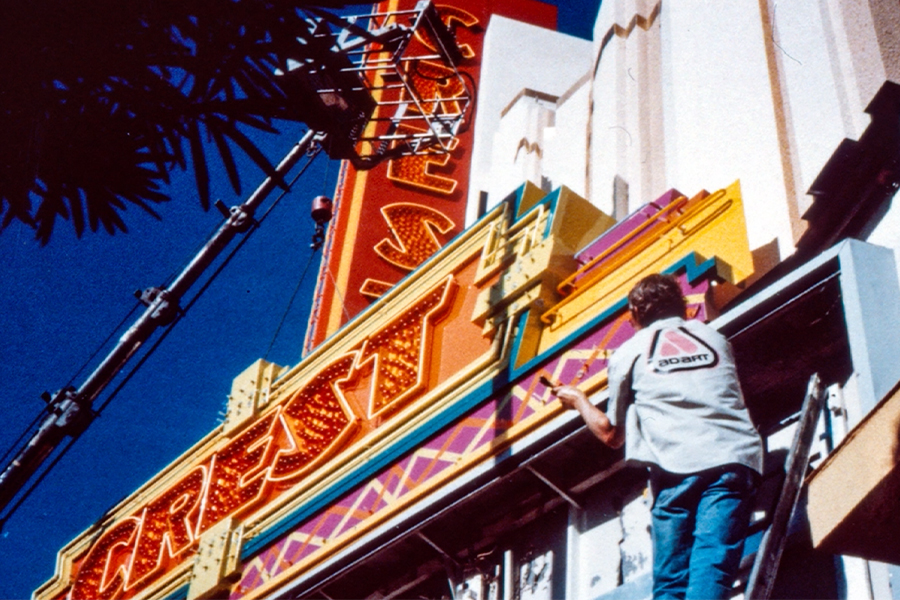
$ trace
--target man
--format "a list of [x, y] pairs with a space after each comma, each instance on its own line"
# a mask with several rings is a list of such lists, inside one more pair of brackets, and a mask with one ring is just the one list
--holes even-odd
[[686, 319], [686, 303], [676, 277], [653, 274], [641, 280], [628, 295], [629, 310], [638, 332], [611, 356], [608, 369], [609, 399], [606, 413], [594, 406], [576, 386], [559, 386], [552, 389], [565, 407], [578, 410], [592, 434], [614, 449], [626, 444], [626, 459], [649, 467], [653, 498], [652, 521], [654, 598], [714, 599], [730, 597], [753, 504], [755, 484], [762, 469], [762, 443], [744, 405], [730, 345], [720, 333], [698, 321]]

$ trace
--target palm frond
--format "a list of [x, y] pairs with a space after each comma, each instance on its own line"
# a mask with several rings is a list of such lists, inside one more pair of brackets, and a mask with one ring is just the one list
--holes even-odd
[[[88, 4], [57, 0], [0, 3], [0, 128], [5, 138], [0, 150], [0, 230], [18, 222], [33, 228], [38, 239], [47, 244], [59, 221], [69, 221], [79, 237], [87, 230], [128, 231], [122, 214], [131, 204], [158, 218], [153, 206], [169, 199], [159, 186], [168, 184], [171, 171], [192, 167], [202, 208], [210, 206], [209, 152], [217, 154], [235, 191], [242, 189], [232, 144], [271, 177], [275, 169], [248, 132], [274, 132], [273, 119], [303, 120], [302, 106], [281, 86], [274, 67], [297, 55], [310, 27], [299, 10], [304, 1], [268, 0], [217, 1], [207, 0], [94, 0]], [[317, 0], [313, 4], [328, 7], [360, 2]]]

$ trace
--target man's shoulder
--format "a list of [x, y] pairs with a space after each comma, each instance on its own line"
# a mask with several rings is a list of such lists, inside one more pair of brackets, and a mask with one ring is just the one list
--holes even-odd
[[642, 329], [637, 331], [634, 335], [621, 344], [614, 352], [609, 362], [623, 363], [625, 362], [630, 363], [647, 348], [649, 339], [654, 333], [647, 329]]
[[710, 340], [717, 340], [724, 343], [726, 340], [725, 336], [713, 327], [702, 321], [694, 319], [683, 320], [681, 326], [693, 333], [704, 336], [705, 339]]
[[685, 329], [698, 336], [705, 341], [725, 343], [725, 338], [716, 329], [701, 321], [692, 319], [683, 319], [676, 316], [655, 321], [645, 328], [639, 330], [630, 338], [621, 344], [614, 352], [612, 356], [615, 362], [626, 362], [631, 363], [635, 358], [643, 353], [648, 352], [661, 331], [669, 329]]

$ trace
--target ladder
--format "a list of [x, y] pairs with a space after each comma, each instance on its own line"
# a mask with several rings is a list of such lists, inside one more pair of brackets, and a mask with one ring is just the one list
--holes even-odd
[[774, 510], [771, 522], [760, 543], [747, 583], [744, 597], [749, 600], [768, 600], [772, 592], [780, 560], [785, 544], [788, 526], [796, 508], [800, 495], [818, 419], [824, 405], [826, 395], [817, 373], [809, 379], [806, 395], [800, 413], [799, 422], [785, 466], [785, 478], [779, 500]]

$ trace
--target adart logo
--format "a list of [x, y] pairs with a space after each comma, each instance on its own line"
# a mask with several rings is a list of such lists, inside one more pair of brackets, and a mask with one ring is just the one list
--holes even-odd
[[200, 536], [228, 516], [247, 516], [308, 476], [364, 433], [382, 425], [399, 409], [413, 401], [428, 389], [433, 336], [436, 324], [443, 321], [454, 304], [458, 283], [450, 275], [380, 327], [307, 377], [303, 384], [213, 453], [189, 468], [180, 478], [101, 534], [78, 566], [68, 600], [129, 598], [195, 553]]
[[673, 328], [658, 330], [652, 342], [648, 360], [656, 373], [669, 373], [677, 371], [710, 368], [718, 364], [718, 356], [714, 350], [698, 337], [683, 328]]

